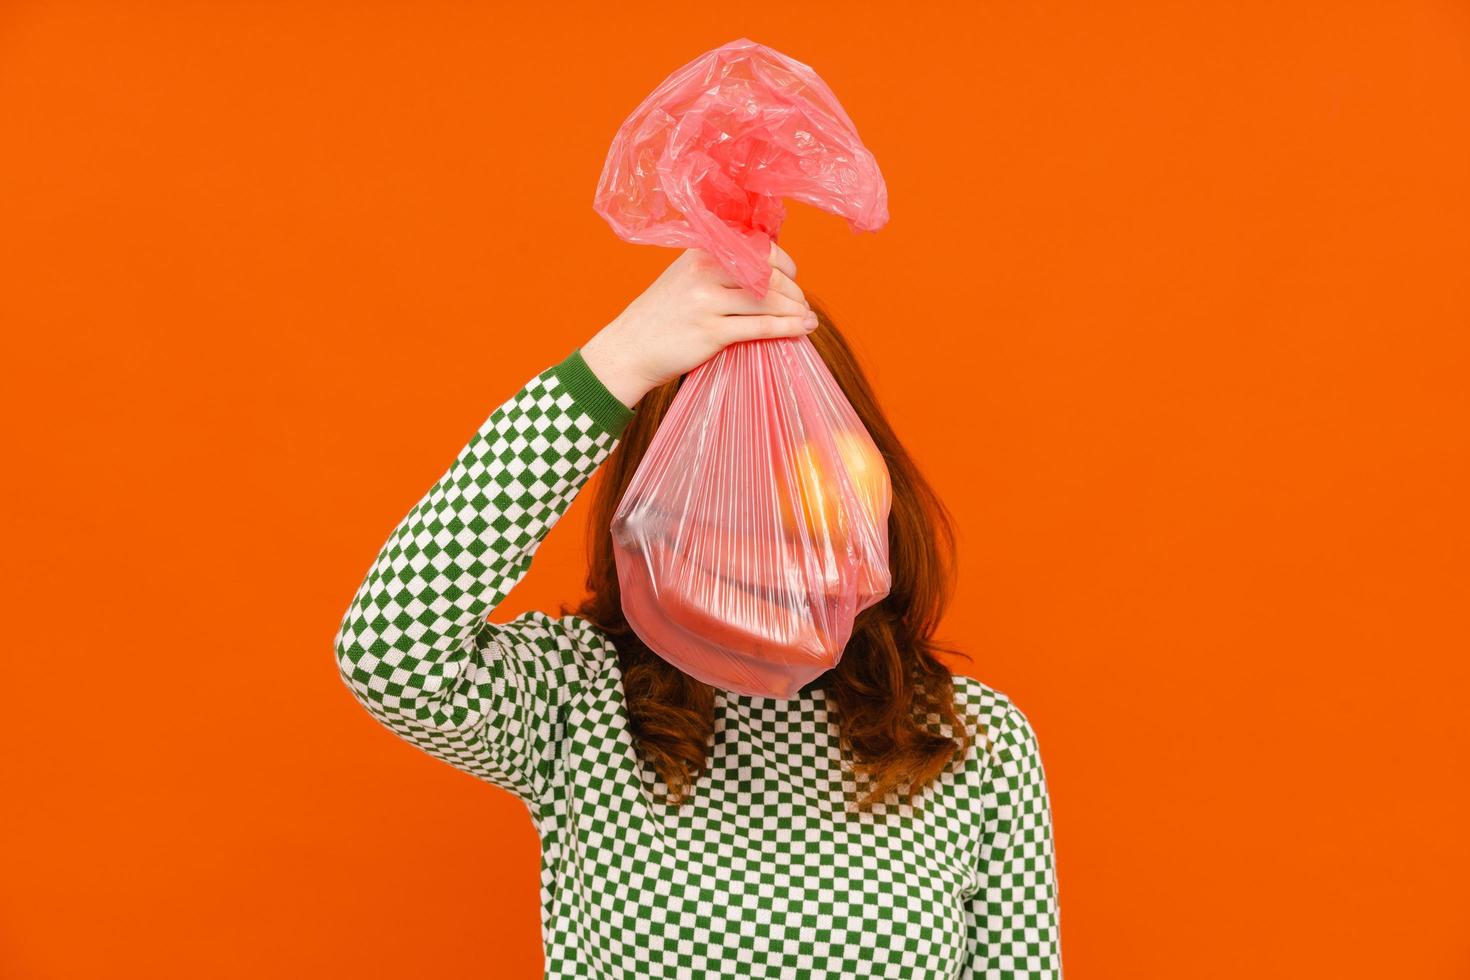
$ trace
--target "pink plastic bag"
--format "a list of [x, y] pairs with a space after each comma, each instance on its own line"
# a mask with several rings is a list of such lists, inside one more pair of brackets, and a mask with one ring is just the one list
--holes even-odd
[[[884, 598], [891, 587], [888, 559], [889, 477], [880, 453], [810, 340], [806, 336], [736, 343], [688, 373], [617, 509], [611, 528], [624, 612], [633, 631], [657, 654], [700, 681], [741, 694], [785, 698], [840, 661], [858, 613]], [[669, 76], [623, 124], [609, 152], [593, 205], [621, 237], [633, 242], [704, 248], [759, 297], [770, 280], [769, 250], [785, 214], [782, 197], [794, 198], [846, 217], [853, 231], [874, 231], [888, 220], [886, 190], [881, 174], [834, 95], [809, 67], [743, 38], [703, 55]]]
[[854, 125], [828, 86], [806, 65], [743, 37], [698, 57], [669, 76], [627, 118], [613, 140], [594, 198], [594, 207], [619, 236], [630, 242], [707, 250], [744, 285], [763, 298], [770, 278], [769, 247], [786, 215], [782, 198], [791, 198], [845, 217], [853, 233], [879, 230], [888, 220], [886, 186], [872, 154], [859, 142]]

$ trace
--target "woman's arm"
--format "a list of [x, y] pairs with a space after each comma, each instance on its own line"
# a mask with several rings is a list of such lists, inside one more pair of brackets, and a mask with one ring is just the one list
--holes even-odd
[[1004, 715], [991, 736], [987, 788], [983, 797], [983, 834], [978, 866], [980, 886], [966, 907], [969, 938], [969, 960], [960, 980], [1055, 980], [1062, 976], [1058, 901], [1049, 795], [1035, 734], [1023, 713], [1007, 701]]
[[634, 411], [616, 399], [587, 365], [579, 350], [536, 376], [491, 413], [448, 468], [389, 536], [360, 586], [340, 626], [334, 645], [343, 680], [364, 707], [389, 729], [443, 761], [512, 792], [535, 808], [555, 743], [556, 707], [579, 683], [592, 627], [572, 617], [557, 620], [532, 612], [503, 625], [484, 621], [528, 570], [539, 545], [616, 442]]
[[610, 454], [643, 394], [702, 363], [731, 342], [808, 333], [806, 300], [794, 283], [795, 264], [773, 244], [771, 290], [758, 301], [699, 249], [686, 249], [622, 314], [560, 363], [538, 374], [490, 415], [448, 468], [390, 535], [359, 588], [340, 626], [334, 645], [341, 676], [356, 698], [386, 727], [439, 759], [518, 795], [535, 814], [546, 790], [561, 733], [560, 709], [585, 678], [589, 652], [601, 643], [591, 624], [571, 616], [556, 619], [534, 611], [502, 625], [485, 620], [526, 573], [536, 549], [602, 461]]

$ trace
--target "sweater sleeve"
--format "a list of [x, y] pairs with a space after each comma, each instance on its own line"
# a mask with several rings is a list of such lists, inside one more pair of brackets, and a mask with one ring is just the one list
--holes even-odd
[[1058, 898], [1048, 789], [1035, 735], [1023, 712], [1007, 702], [1005, 712], [992, 735], [987, 786], [982, 798], [983, 822], [978, 868], [980, 886], [967, 903], [966, 914], [970, 956], [960, 980], [1058, 980], [1062, 977]]
[[370, 714], [395, 734], [445, 762], [515, 794], [535, 813], [546, 785], [560, 733], [559, 708], [579, 684], [595, 637], [591, 625], [571, 615], [556, 619], [533, 611], [502, 625], [485, 620], [526, 573], [541, 542], [615, 444], [635, 411], [616, 400], [577, 352], [537, 375], [492, 412], [449, 466], [391, 533], [359, 586], [335, 637], [335, 654], [343, 682]]

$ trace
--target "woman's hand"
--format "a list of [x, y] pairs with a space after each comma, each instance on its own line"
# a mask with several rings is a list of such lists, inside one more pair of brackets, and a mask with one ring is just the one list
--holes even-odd
[[797, 270], [791, 257], [773, 241], [769, 258], [772, 269], [768, 293], [760, 300], [736, 282], [704, 249], [688, 248], [639, 297], [581, 348], [583, 359], [613, 395], [631, 408], [651, 389], [676, 378], [714, 356], [730, 343], [754, 339], [803, 335], [816, 328], [817, 321], [794, 279]]

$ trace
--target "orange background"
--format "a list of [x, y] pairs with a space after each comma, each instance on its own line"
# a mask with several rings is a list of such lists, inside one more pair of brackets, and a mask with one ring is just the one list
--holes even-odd
[[[959, 666], [1013, 696], [1037, 727], [1053, 795], [1065, 956], [1070, 978], [1469, 977], [1466, 599], [1470, 316], [1470, 7], [1463, 3], [984, 3], [963, 8], [772, 5], [736, 17], [680, 5], [6, 3], [0, 10], [0, 286], [8, 478], [0, 966], [3, 977], [535, 977], [540, 969], [536, 837], [520, 803], [393, 738], [356, 705], [338, 678], [330, 641], [377, 548], [493, 408], [617, 314], [675, 255], [618, 241], [589, 205], [607, 147], [621, 120], [664, 75], [700, 52], [745, 35], [815, 66], [842, 98], [890, 183], [892, 223], [875, 236], [853, 236], [839, 219], [795, 205], [781, 240], [863, 351], [888, 408], [962, 525], [961, 593], [944, 632], [976, 658]], [[498, 618], [578, 595], [585, 499], [554, 532]]]

